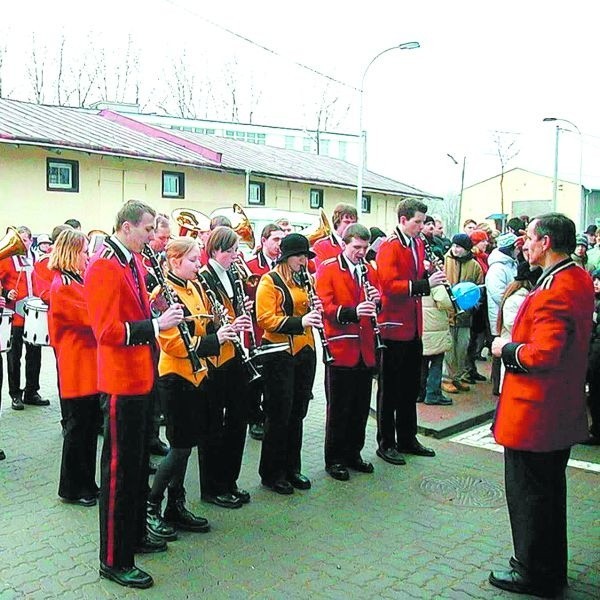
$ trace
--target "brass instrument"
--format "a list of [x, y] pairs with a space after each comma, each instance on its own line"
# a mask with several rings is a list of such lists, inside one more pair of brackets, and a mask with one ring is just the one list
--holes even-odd
[[[425, 235], [421, 232], [420, 236], [424, 244], [424, 247], [426, 258], [435, 270], [443, 272], [444, 268], [440, 258], [433, 252], [429, 241]], [[464, 312], [459, 306], [457, 300], [449, 283], [447, 282], [443, 284], [446, 290], [454, 310], [457, 315]]]
[[[197, 278], [211, 305], [212, 315], [216, 325], [221, 326], [231, 324], [231, 318], [228, 313], [226, 307], [219, 301], [215, 292], [213, 291], [205, 277], [201, 273], [197, 273]], [[260, 378], [261, 376], [252, 362], [252, 357], [245, 354], [244, 349], [239, 338], [236, 335], [236, 339], [232, 342], [238, 355], [241, 359], [247, 370], [250, 383]]]
[[232, 264], [231, 269], [235, 277], [239, 278], [242, 282], [250, 287], [256, 287], [260, 280], [260, 276], [252, 272], [247, 265], [242, 257], [238, 256]]
[[[369, 300], [369, 291], [372, 286], [368, 279], [368, 268], [366, 262], [361, 258], [358, 264], [361, 272], [362, 283], [364, 291], [365, 300]], [[372, 316], [370, 319], [372, 325], [375, 341], [375, 347], [376, 351], [384, 350], [386, 346], [382, 339], [376, 316]]]
[[299, 232], [309, 240], [309, 246], [311, 247], [318, 241], [332, 234], [332, 228], [326, 215], [322, 207], [320, 210], [319, 220], [316, 225], [304, 229]]
[[171, 218], [176, 222], [179, 227], [179, 231], [178, 235], [180, 236], [197, 238], [200, 234], [210, 230], [210, 218], [205, 214], [193, 209], [182, 208], [174, 210], [171, 214]]
[[[299, 273], [301, 278], [302, 284], [308, 294], [308, 298], [310, 310], [315, 310], [315, 305], [316, 293], [308, 271], [302, 264]], [[319, 328], [315, 328], [320, 339], [323, 353], [323, 362], [326, 364], [332, 364], [334, 360], [329, 348], [329, 342], [323, 327]]]
[[4, 237], [0, 241], [0, 260], [10, 257], [20, 255], [27, 255], [27, 250], [16, 228], [9, 226]]
[[[234, 203], [231, 210], [233, 214], [232, 223], [232, 229], [238, 236], [241, 242], [245, 243], [252, 251], [255, 247], [255, 238], [251, 222], [250, 221], [242, 207], [238, 204]], [[231, 214], [228, 209], [217, 209], [211, 213], [211, 218], [221, 215], [226, 216], [229, 218]]]
[[[144, 244], [143, 255], [149, 260], [156, 279], [161, 289], [165, 300], [169, 306], [178, 303], [175, 293], [168, 284], [160, 266], [157, 258], [150, 246]], [[177, 326], [181, 337], [186, 347], [188, 358], [191, 364], [194, 374], [205, 371], [206, 367], [202, 365], [195, 348], [190, 331], [185, 323], [181, 322]]]

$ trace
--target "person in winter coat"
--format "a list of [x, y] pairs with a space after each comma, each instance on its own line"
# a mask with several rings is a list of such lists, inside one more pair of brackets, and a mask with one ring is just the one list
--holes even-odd
[[576, 238], [576, 245], [574, 253], [571, 255], [571, 259], [579, 266], [585, 269], [587, 268], [588, 258], [587, 251], [588, 253], [588, 238], [584, 235], [578, 235]]
[[588, 401], [588, 406], [591, 419], [590, 430], [590, 435], [587, 440], [583, 443], [587, 445], [600, 445], [600, 268], [592, 273], [595, 296], [595, 302], [594, 321], [588, 357], [588, 364], [587, 381], [589, 386]]
[[422, 301], [423, 315], [423, 359], [421, 365], [421, 387], [418, 400], [429, 405], [451, 405], [453, 400], [443, 395], [441, 387], [442, 381], [442, 371], [444, 354], [452, 348], [452, 341], [449, 326], [449, 315], [452, 311], [452, 303], [446, 290], [442, 285], [432, 289], [430, 296], [424, 296]]
[[[497, 328], [499, 309], [503, 296], [509, 284], [513, 282], [517, 274], [517, 268], [518, 262], [516, 258], [518, 252], [517, 245], [517, 236], [510, 232], [499, 235], [497, 239], [497, 248], [490, 253], [488, 260], [489, 269], [485, 277], [485, 282], [488, 306], [488, 320], [492, 337], [498, 337], [501, 333]], [[499, 395], [500, 372], [500, 363], [499, 359], [493, 359], [491, 376], [492, 382], [492, 391], [494, 395]]]
[[[476, 383], [476, 379], [469, 379], [467, 371], [467, 352], [470, 336], [472, 309], [458, 314], [454, 313], [450, 319], [450, 331], [453, 342], [452, 347], [445, 357], [447, 374], [448, 378], [459, 391], [466, 391], [470, 389], [468, 383]], [[450, 285], [455, 285], [460, 282], [471, 282], [477, 284], [482, 284], [484, 279], [481, 267], [473, 257], [472, 251], [473, 245], [468, 235], [463, 233], [455, 235], [452, 239], [452, 245], [445, 258], [445, 272]], [[449, 386], [444, 386], [450, 388], [445, 391], [453, 392]]]

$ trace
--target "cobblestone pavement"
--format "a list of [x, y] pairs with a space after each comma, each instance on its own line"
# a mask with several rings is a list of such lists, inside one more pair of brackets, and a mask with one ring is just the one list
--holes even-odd
[[[0, 423], [0, 446], [6, 450], [7, 459], [0, 463], [0, 599], [94, 599], [143, 597], [149, 599], [270, 599], [423, 598], [428, 599], [511, 598], [487, 584], [489, 569], [505, 567], [511, 552], [511, 539], [503, 492], [502, 455], [485, 449], [441, 440], [426, 440], [439, 453], [436, 458], [407, 457], [408, 465], [396, 468], [375, 458], [375, 422], [370, 418], [364, 458], [375, 462], [375, 475], [354, 474], [349, 482], [337, 482], [327, 476], [323, 468], [324, 409], [322, 375], [318, 374], [315, 397], [306, 420], [303, 471], [313, 479], [313, 489], [284, 498], [260, 487], [257, 472], [260, 443], [248, 438], [240, 485], [252, 492], [252, 503], [234, 512], [200, 503], [196, 460], [193, 454], [186, 483], [190, 508], [210, 519], [213, 530], [207, 534], [182, 533], [164, 554], [138, 556], [137, 563], [155, 577], [155, 587], [142, 591], [125, 589], [98, 577], [98, 510], [60, 504], [56, 495], [61, 446], [60, 421], [51, 351], [44, 349], [42, 393], [52, 401], [49, 408], [28, 407], [20, 413], [11, 410], [6, 401]], [[590, 600], [600, 597], [600, 514], [598, 510], [599, 475], [595, 472], [569, 468], [570, 585], [565, 598]], [[600, 462], [600, 449], [587, 449], [583, 460]]]

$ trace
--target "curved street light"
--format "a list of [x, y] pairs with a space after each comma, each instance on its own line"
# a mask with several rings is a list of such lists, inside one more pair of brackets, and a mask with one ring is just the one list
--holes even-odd
[[[553, 184], [552, 210], [554, 213], [557, 209], [557, 197], [558, 175], [559, 142], [561, 128], [559, 124], [556, 125], [554, 165]], [[582, 179], [583, 138], [580, 129], [572, 122], [566, 119], [554, 117], [545, 117], [542, 122], [561, 122], [566, 123], [575, 129], [579, 136], [580, 140], [579, 174], [579, 188], [580, 200], [581, 202]], [[582, 219], [585, 221], [585, 207], [581, 208]]]
[[357, 214], [359, 218], [362, 212], [363, 182], [363, 176], [365, 164], [365, 138], [363, 130], [363, 105], [364, 83], [367, 73], [372, 64], [381, 56], [393, 50], [409, 50], [421, 48], [419, 42], [406, 42], [388, 48], [378, 53], [367, 65], [363, 73], [359, 90], [359, 161], [357, 181], [357, 187], [356, 204]]

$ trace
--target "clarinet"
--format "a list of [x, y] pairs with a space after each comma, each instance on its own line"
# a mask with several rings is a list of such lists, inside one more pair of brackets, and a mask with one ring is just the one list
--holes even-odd
[[[426, 258], [437, 271], [442, 271], [443, 267], [441, 264], [441, 260], [433, 251], [430, 244], [425, 235], [421, 233], [420, 235], [423, 242]], [[459, 306], [455, 296], [449, 283], [445, 282], [443, 285], [446, 290], [453, 307], [453, 308], [457, 315], [464, 312]]]
[[[362, 259], [360, 259], [358, 264], [361, 271], [365, 300], [368, 300], [369, 288], [372, 287], [368, 279], [368, 268], [366, 262]], [[376, 351], [384, 350], [386, 346], [382, 339], [376, 316], [372, 316], [370, 319], [372, 325], [375, 341]]]
[[[153, 251], [148, 245], [144, 245], [143, 254], [149, 261], [155, 277], [161, 289], [166, 302], [170, 306], [179, 302], [174, 292], [167, 283], [157, 258]], [[195, 350], [195, 344], [193, 343], [191, 334], [186, 324], [182, 322], [177, 325], [181, 337], [186, 347], [188, 358], [191, 364], [192, 368], [194, 374], [206, 370], [206, 367], [202, 366], [201, 362]]]
[[[239, 273], [239, 269], [233, 262], [231, 270], [234, 280], [234, 290], [235, 302], [240, 313], [249, 316], [253, 321], [251, 312], [246, 309], [244, 301], [245, 295], [242, 278]], [[249, 354], [250, 358], [254, 358], [257, 353], [257, 347], [254, 329], [253, 325], [249, 335]]]
[[[316, 293], [308, 272], [304, 266], [301, 266], [299, 272], [303, 286], [307, 292], [310, 310], [315, 310], [315, 305]], [[332, 364], [334, 360], [329, 348], [329, 342], [323, 327], [315, 328], [319, 336], [323, 353], [323, 360], [324, 364]]]
[[[221, 326], [230, 324], [231, 320], [224, 305], [220, 302], [204, 276], [198, 272], [197, 278], [211, 305], [211, 309], [214, 317], [219, 322]], [[243, 347], [239, 338], [237, 336], [232, 342], [237, 353], [240, 357], [247, 370], [250, 383], [262, 377], [261, 376], [251, 361], [251, 357], [246, 357]]]

